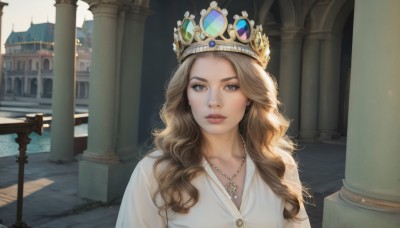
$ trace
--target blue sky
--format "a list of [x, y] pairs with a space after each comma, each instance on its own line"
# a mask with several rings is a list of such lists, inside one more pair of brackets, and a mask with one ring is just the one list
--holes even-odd
[[[8, 3], [8, 6], [3, 7], [2, 25], [1, 30], [1, 52], [4, 53], [4, 45], [5, 41], [10, 34], [13, 28], [15, 32], [21, 31], [25, 31], [29, 28], [31, 21], [35, 24], [40, 23], [50, 22], [55, 23], [55, 0], [0, 0], [2, 2]], [[92, 13], [88, 10], [88, 6], [84, 1], [78, 0], [77, 17], [77, 26], [81, 27], [84, 20], [90, 20], [93, 18]]]

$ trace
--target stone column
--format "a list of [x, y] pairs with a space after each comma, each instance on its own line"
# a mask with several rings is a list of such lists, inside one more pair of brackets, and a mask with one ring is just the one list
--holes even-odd
[[11, 81], [11, 92], [12, 90], [14, 95], [12, 96], [15, 96], [15, 87], [14, 89], [15, 85], [15, 82], [16, 78], [12, 79], [14, 78], [10, 77]]
[[7, 72], [6, 71], [3, 77], [4, 79], [4, 91], [2, 91], [2, 95], [6, 95], [9, 87], [10, 86], [9, 83], [10, 82], [9, 79], [10, 79], [8, 75], [7, 76]]
[[96, 3], [92, 3], [91, 8], [93, 15], [94, 23], [93, 28], [92, 53], [92, 57], [90, 77], [90, 89], [89, 112], [90, 114], [89, 119], [88, 132], [89, 136], [88, 141], [88, 147], [84, 154], [84, 158], [91, 160], [118, 163], [119, 159], [115, 152], [115, 119], [116, 85], [115, 80], [117, 76], [116, 62], [117, 54], [117, 16], [118, 8], [117, 4], [113, 3], [106, 4], [101, 1], [96, 1]]
[[118, 152], [123, 160], [134, 160], [138, 158], [138, 149], [137, 147], [138, 137], [140, 98], [140, 94], [142, 67], [143, 43], [145, 23], [145, 19], [150, 13], [148, 9], [130, 5], [132, 6], [126, 6], [125, 17], [124, 34], [122, 40], [123, 49], [122, 49], [120, 85], [119, 108], [118, 141], [117, 139], [118, 148]]
[[80, 82], [77, 82], [76, 85], [76, 95], [75, 95], [78, 100], [80, 97]]
[[317, 138], [318, 132], [318, 90], [320, 59], [320, 41], [318, 37], [312, 35], [307, 37], [304, 43], [303, 50], [302, 76], [301, 89], [301, 98], [300, 121], [300, 137], [302, 141], [313, 142]]
[[338, 130], [339, 120], [339, 100], [340, 78], [340, 64], [341, 42], [341, 37], [332, 33], [327, 33], [321, 44], [321, 65], [319, 87], [319, 121], [320, 139], [322, 140], [331, 139], [339, 136]]
[[[6, 81], [5, 77], [4, 77], [3, 77], [2, 73], [3, 69], [3, 55], [1, 54], [1, 50], [3, 45], [0, 45], [0, 64], [1, 68], [0, 75], [0, 93], [1, 95], [2, 82], [2, 78], [4, 78], [4, 81], [4, 82], [6, 86]], [[0, 44], [2, 44], [2, 39], [1, 35], [2, 29], [2, 23], [3, 7], [8, 5], [8, 3], [0, 2]], [[6, 91], [7, 89], [5, 85], [4, 88], [3, 94], [6, 94]]]
[[75, 66], [75, 51], [76, 29], [76, 6], [77, 0], [56, 0], [56, 17], [55, 36], [54, 59], [54, 74], [52, 100], [52, 112], [51, 135], [51, 146], [49, 160], [56, 162], [62, 162], [74, 160], [74, 136], [75, 84], [76, 77]]
[[21, 96], [27, 95], [29, 94], [29, 90], [28, 90], [30, 85], [28, 76], [24, 70], [21, 82], [22, 91], [21, 92]]
[[282, 104], [282, 111], [284, 115], [288, 118], [292, 120], [291, 126], [288, 132], [289, 135], [296, 137], [298, 134], [299, 113], [300, 91], [300, 82], [301, 60], [302, 35], [301, 30], [295, 28], [291, 29], [283, 28], [282, 30], [281, 43], [280, 66], [279, 81], [278, 85], [279, 87], [279, 94]]
[[93, 21], [92, 57], [90, 77], [89, 118], [88, 131], [88, 146], [79, 165], [79, 193], [81, 197], [87, 198], [98, 201], [108, 202], [119, 197], [123, 189], [120, 189], [119, 178], [118, 176], [122, 171], [120, 160], [116, 153], [117, 124], [116, 107], [117, 96], [116, 85], [116, 81], [118, 77], [117, 70], [117, 43], [118, 25], [117, 20], [118, 6], [116, 1], [105, 3], [102, 1], [89, 1], [90, 9], [93, 14]]
[[400, 224], [400, 155], [399, 151], [400, 145], [400, 65], [398, 61], [400, 57], [400, 28], [397, 24], [400, 20], [400, 1], [396, 0], [377, 1], [371, 0], [356, 0], [355, 3], [352, 68], [350, 95], [348, 135], [344, 187], [338, 192], [326, 198], [325, 197], [323, 222], [324, 228], [337, 227], [374, 227], [397, 228]]
[[88, 82], [84, 82], [84, 89], [85, 87], [84, 94], [84, 98], [87, 99], [89, 98], [88, 93], [89, 95], [89, 83]]
[[[42, 89], [43, 88], [42, 85], [43, 80], [42, 79], [42, 73], [39, 69], [38, 71], [37, 78], [37, 93], [36, 95], [37, 99], [40, 99], [42, 94], [43, 94]], [[53, 75], [55, 75], [54, 73]]]
[[79, 166], [79, 193], [81, 197], [104, 202], [108, 202], [122, 197], [132, 171], [136, 163], [124, 161], [132, 158], [137, 149], [137, 135], [140, 81], [144, 20], [147, 10], [139, 8], [133, 3], [121, 3], [110, 1], [106, 3], [102, 1], [89, 1], [94, 17], [93, 40], [93, 49], [91, 69], [89, 97], [89, 118], [88, 147]]

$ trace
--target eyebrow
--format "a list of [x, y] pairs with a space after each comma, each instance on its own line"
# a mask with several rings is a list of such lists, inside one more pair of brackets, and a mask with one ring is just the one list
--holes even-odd
[[[228, 81], [233, 79], [237, 79], [239, 77], [235, 76], [233, 76], [231, 77], [224, 78], [220, 81], [223, 82]], [[200, 81], [207, 82], [207, 80], [203, 78], [196, 76], [192, 77], [189, 81], [194, 80], [192, 79], [196, 79]]]

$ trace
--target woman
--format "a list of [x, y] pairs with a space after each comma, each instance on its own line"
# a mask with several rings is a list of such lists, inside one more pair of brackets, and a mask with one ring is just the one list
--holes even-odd
[[[304, 209], [302, 197], [302, 189], [298, 175], [297, 167], [290, 153], [293, 149], [293, 145], [285, 135], [289, 123], [279, 114], [276, 86], [273, 80], [264, 70], [268, 61], [268, 42], [263, 35], [257, 40], [255, 33], [260, 31], [260, 27], [253, 29], [253, 23], [248, 22], [251, 32], [247, 40], [239, 39], [219, 39], [228, 26], [221, 26], [223, 32], [211, 34], [206, 25], [194, 26], [192, 39], [184, 39], [185, 32], [181, 25], [189, 22], [184, 20], [175, 31], [175, 50], [181, 63], [169, 82], [166, 93], [166, 100], [161, 113], [166, 128], [155, 132], [155, 140], [156, 150], [139, 162], [133, 173], [123, 198], [117, 222], [117, 227], [310, 227], [307, 215]], [[211, 2], [209, 9], [202, 13], [201, 22], [206, 23], [209, 15], [218, 13], [226, 17], [227, 12], [218, 8], [215, 2]], [[247, 19], [247, 14], [243, 13], [242, 17], [236, 17], [235, 26], [244, 18]], [[192, 20], [194, 16], [186, 14], [185, 19]], [[235, 36], [241, 36], [237, 28]]]

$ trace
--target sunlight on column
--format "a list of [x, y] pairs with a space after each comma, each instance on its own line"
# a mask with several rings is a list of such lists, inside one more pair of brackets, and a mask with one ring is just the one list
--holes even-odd
[[[39, 179], [30, 181], [26, 181], [24, 185], [24, 198], [54, 183], [55, 182], [46, 178], [41, 178]], [[18, 185], [16, 184], [5, 188], [1, 188], [0, 191], [0, 207], [2, 207], [15, 202], [17, 201], [17, 193]]]

